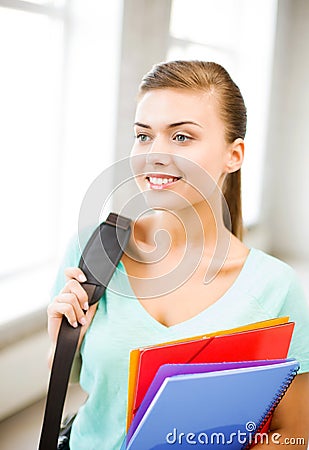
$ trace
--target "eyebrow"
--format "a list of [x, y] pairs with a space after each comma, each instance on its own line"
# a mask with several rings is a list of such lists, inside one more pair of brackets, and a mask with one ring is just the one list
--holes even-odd
[[[198, 126], [198, 127], [202, 128], [203, 127], [199, 124], [193, 121], [181, 121], [179, 122], [173, 123], [167, 126], [169, 127], [166, 128], [172, 128], [177, 127], [183, 125], [189, 124]], [[151, 126], [149, 125], [138, 122], [135, 122], [134, 125], [137, 126], [148, 129], [151, 129]]]

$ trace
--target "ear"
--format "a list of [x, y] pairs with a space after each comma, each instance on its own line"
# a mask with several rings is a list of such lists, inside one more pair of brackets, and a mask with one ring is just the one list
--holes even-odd
[[237, 138], [229, 147], [227, 152], [225, 169], [226, 173], [231, 173], [236, 171], [240, 169], [242, 165], [244, 157], [245, 146], [244, 141], [242, 138]]

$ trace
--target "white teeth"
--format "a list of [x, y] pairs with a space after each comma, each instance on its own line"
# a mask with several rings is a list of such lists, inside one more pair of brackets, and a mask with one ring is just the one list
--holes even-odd
[[175, 178], [169, 178], [153, 177], [149, 177], [149, 179], [150, 183], [154, 184], [159, 185], [170, 183], [177, 179]]

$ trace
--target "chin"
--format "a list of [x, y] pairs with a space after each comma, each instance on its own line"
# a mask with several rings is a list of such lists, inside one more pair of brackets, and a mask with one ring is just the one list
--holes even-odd
[[192, 204], [185, 198], [175, 192], [169, 191], [159, 191], [147, 190], [143, 192], [144, 199], [147, 205], [150, 209], [157, 210], [169, 211], [174, 212], [182, 210], [188, 208], [188, 207], [192, 208]]

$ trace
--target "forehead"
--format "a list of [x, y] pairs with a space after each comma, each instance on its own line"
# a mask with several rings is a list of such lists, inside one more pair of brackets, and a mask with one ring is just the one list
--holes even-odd
[[205, 121], [209, 122], [210, 119], [219, 120], [218, 108], [217, 101], [214, 95], [209, 92], [166, 88], [167, 89], [158, 89], [150, 90], [141, 96], [137, 105], [135, 118], [137, 122], [154, 122], [163, 121], [168, 123], [182, 121], [185, 117], [185, 120], [193, 120], [201, 122]]

